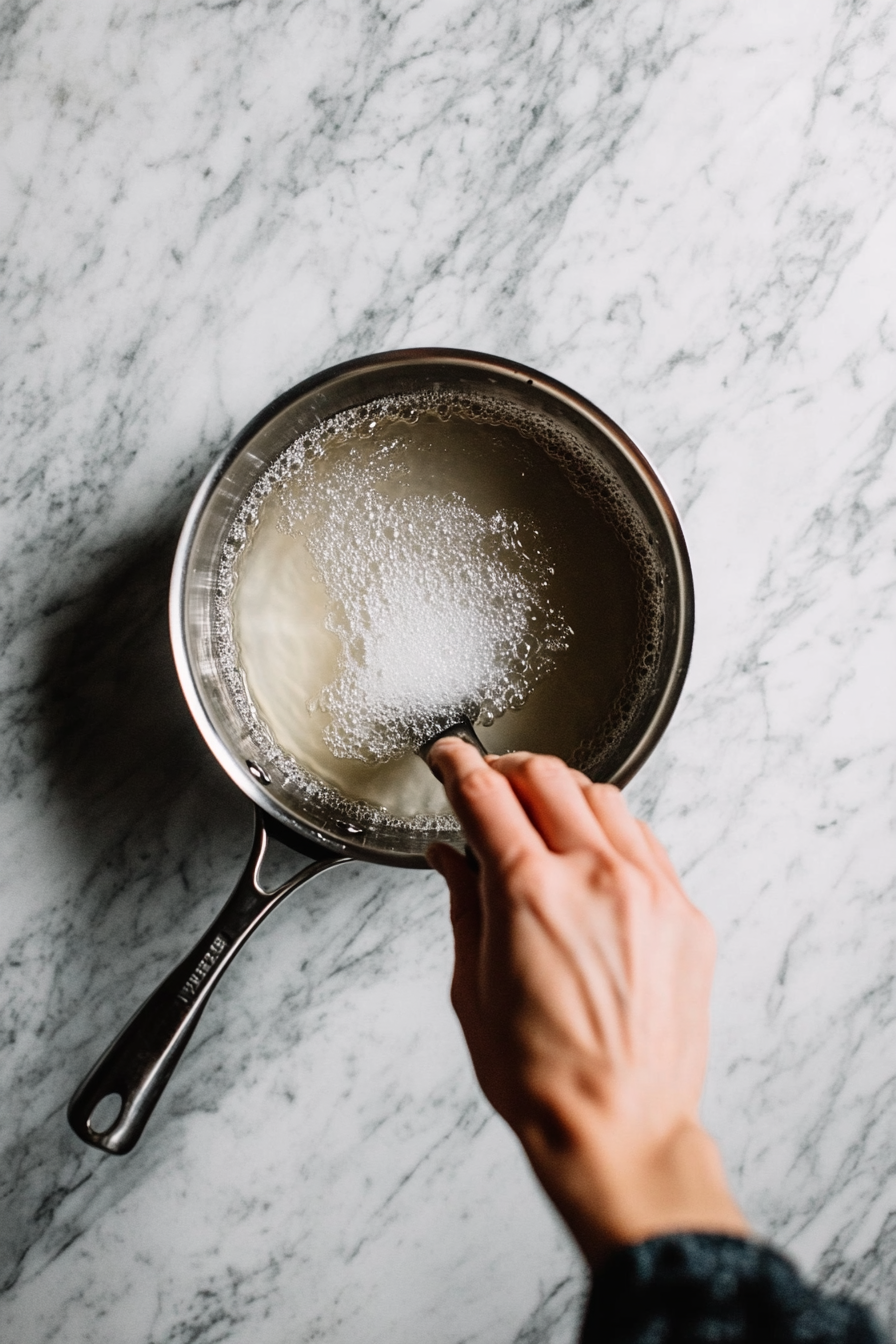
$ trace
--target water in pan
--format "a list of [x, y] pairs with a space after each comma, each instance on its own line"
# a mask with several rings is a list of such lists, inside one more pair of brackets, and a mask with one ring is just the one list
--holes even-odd
[[413, 752], [413, 744], [464, 712], [474, 719], [487, 746], [499, 751], [521, 746], [552, 751], [591, 769], [626, 728], [651, 677], [657, 606], [651, 548], [638, 517], [609, 477], [550, 425], [499, 400], [456, 398], [447, 403], [422, 395], [369, 404], [333, 418], [295, 443], [274, 462], [246, 500], [225, 549], [219, 584], [218, 652], [233, 694], [265, 759], [304, 791], [362, 825], [389, 823], [411, 830], [450, 830], [454, 824], [441, 788]]
[[[328, 610], [324, 625], [339, 643], [334, 673], [307, 707], [330, 717], [322, 738], [335, 757], [378, 764], [401, 757], [464, 716], [489, 724], [510, 708], [521, 709], [532, 687], [554, 666], [556, 654], [566, 649], [570, 634], [546, 597], [553, 566], [541, 548], [535, 521], [498, 511], [486, 516], [454, 490], [443, 493], [421, 489], [416, 457], [431, 436], [426, 422], [410, 427], [387, 426], [385, 443], [370, 421], [366, 437], [351, 440], [340, 453], [308, 463], [305, 472], [285, 485], [278, 505], [265, 510], [280, 531], [302, 542], [326, 594]], [[269, 589], [273, 575], [264, 571], [277, 547], [266, 547], [262, 535], [267, 519], [259, 517], [259, 532], [243, 562], [243, 575], [257, 566], [256, 584]], [[240, 622], [242, 659], [253, 658], [252, 639], [260, 634], [266, 644], [273, 632], [244, 617]]]

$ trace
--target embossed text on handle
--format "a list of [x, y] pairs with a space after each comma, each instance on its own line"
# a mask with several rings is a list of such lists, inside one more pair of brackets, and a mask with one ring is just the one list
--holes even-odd
[[228, 941], [220, 934], [216, 934], [209, 947], [177, 995], [177, 999], [185, 1003], [191, 1002], [197, 995], [208, 975], [219, 961], [229, 945]]

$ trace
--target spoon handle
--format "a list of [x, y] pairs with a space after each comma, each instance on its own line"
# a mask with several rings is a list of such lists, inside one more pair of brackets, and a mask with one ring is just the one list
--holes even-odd
[[416, 753], [429, 765], [429, 754], [434, 744], [446, 737], [456, 737], [475, 747], [483, 757], [488, 754], [486, 749], [478, 737], [471, 722], [468, 718], [463, 718], [456, 723], [442, 730], [424, 742], [416, 749]]

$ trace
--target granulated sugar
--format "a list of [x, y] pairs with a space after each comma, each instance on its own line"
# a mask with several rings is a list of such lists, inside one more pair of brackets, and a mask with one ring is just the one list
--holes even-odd
[[443, 496], [409, 490], [399, 439], [372, 461], [344, 460], [336, 465], [312, 496], [289, 493], [289, 529], [301, 534], [330, 601], [325, 624], [340, 640], [337, 675], [323, 687], [310, 708], [331, 716], [323, 738], [334, 755], [375, 763], [399, 757], [463, 716], [488, 724], [508, 709], [522, 707], [532, 686], [554, 665], [554, 655], [566, 647], [568, 633], [552, 611], [544, 593], [552, 571], [548, 556], [523, 549], [518, 521], [499, 512], [485, 516], [456, 494]]

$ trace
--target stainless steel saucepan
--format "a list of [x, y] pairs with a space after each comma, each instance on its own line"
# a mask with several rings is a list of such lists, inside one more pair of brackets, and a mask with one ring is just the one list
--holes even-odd
[[[137, 1142], [219, 979], [250, 935], [278, 903], [323, 870], [351, 860], [424, 868], [427, 836], [383, 822], [361, 827], [345, 820], [324, 793], [317, 798], [262, 760], [222, 670], [216, 638], [216, 601], [222, 552], [238, 511], [255, 483], [289, 444], [335, 414], [384, 397], [433, 391], [496, 399], [538, 414], [581, 443], [583, 461], [605, 480], [608, 470], [646, 524], [656, 556], [662, 592], [662, 620], [652, 688], [612, 752], [591, 774], [622, 786], [634, 775], [662, 735], [678, 699], [690, 656], [693, 626], [693, 587], [687, 551], [677, 515], [655, 471], [627, 435], [602, 412], [568, 388], [532, 369], [487, 355], [448, 349], [418, 349], [386, 353], [341, 364], [304, 381], [274, 401], [242, 430], [208, 474], [189, 511], [176, 553], [170, 593], [170, 626], [176, 668], [187, 703], [206, 742], [225, 771], [256, 805], [256, 825], [251, 854], [230, 898], [200, 940], [138, 1010], [75, 1093], [67, 1113], [74, 1131], [86, 1142], [109, 1153], [126, 1154]], [[265, 890], [259, 877], [269, 836], [282, 841], [313, 861], [276, 890]]]

